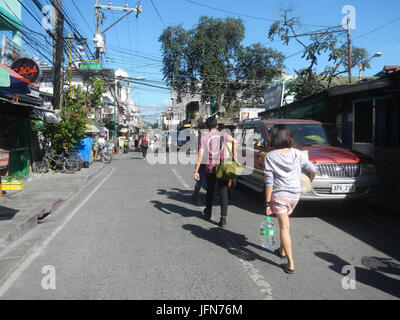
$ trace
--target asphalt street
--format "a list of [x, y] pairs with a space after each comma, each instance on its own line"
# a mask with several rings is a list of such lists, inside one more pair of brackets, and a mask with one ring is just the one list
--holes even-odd
[[[263, 198], [246, 188], [233, 189], [228, 215], [227, 228], [218, 228], [219, 208], [216, 200], [211, 222], [204, 220], [201, 214], [206, 194], [202, 191], [199, 204], [192, 203], [191, 198], [193, 186], [193, 165], [172, 164], [152, 164], [143, 160], [138, 152], [130, 152], [113, 161], [83, 192], [71, 200], [8, 250], [0, 254], [0, 262], [15, 264], [0, 286], [0, 299], [179, 299], [233, 300], [296, 299], [400, 299], [400, 217], [393, 216], [369, 206], [353, 206], [336, 203], [299, 204], [291, 219], [291, 229], [296, 271], [294, 275], [286, 275], [281, 268], [281, 259], [259, 246], [259, 227], [264, 218]], [[348, 279], [348, 270], [354, 271], [354, 278]], [[17, 261], [13, 259], [16, 255], [24, 257]]]

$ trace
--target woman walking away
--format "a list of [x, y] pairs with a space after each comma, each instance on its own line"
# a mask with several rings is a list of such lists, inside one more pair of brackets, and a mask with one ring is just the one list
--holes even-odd
[[294, 274], [294, 265], [291, 242], [289, 217], [297, 204], [302, 190], [300, 179], [302, 170], [308, 172], [310, 181], [315, 178], [317, 171], [315, 167], [300, 150], [293, 148], [294, 142], [293, 138], [288, 128], [283, 125], [276, 125], [270, 130], [269, 141], [269, 145], [272, 150], [268, 154], [265, 158], [265, 168], [264, 173], [265, 179], [266, 215], [277, 214], [280, 231], [280, 247], [274, 253], [282, 258], [287, 257], [288, 263], [281, 265], [284, 271], [289, 274]]
[[206, 207], [203, 212], [204, 217], [208, 220], [210, 220], [212, 216], [213, 197], [216, 183], [218, 184], [219, 193], [220, 197], [221, 215], [220, 221], [218, 225], [222, 228], [226, 226], [226, 220], [228, 209], [228, 180], [217, 179], [216, 172], [216, 165], [221, 160], [227, 160], [225, 149], [226, 142], [231, 142], [233, 146], [233, 157], [236, 158], [237, 141], [232, 137], [226, 134], [222, 134], [217, 130], [218, 126], [216, 118], [207, 118], [207, 126], [209, 130], [209, 133], [201, 137], [200, 144], [194, 175], [194, 179], [199, 182], [200, 176], [199, 170], [204, 156], [206, 160], [205, 167], [205, 179], [207, 187], [206, 202]]
[[146, 160], [148, 145], [149, 147], [149, 143], [145, 132], [143, 132], [142, 136], [139, 142], [139, 146], [138, 147], [142, 149], [143, 160]]

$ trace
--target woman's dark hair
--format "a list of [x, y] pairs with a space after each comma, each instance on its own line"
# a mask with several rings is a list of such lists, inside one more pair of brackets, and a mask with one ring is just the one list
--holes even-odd
[[206, 125], [209, 130], [213, 129], [217, 127], [217, 119], [215, 117], [211, 117], [206, 120]]
[[294, 140], [290, 131], [285, 125], [279, 124], [273, 126], [269, 133], [269, 141], [270, 147], [274, 149], [291, 148], [294, 144]]

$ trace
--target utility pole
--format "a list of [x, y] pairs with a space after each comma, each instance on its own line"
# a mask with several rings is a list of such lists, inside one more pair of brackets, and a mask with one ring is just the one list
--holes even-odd
[[95, 11], [95, 15], [97, 22], [95, 37], [93, 41], [95, 42], [96, 52], [96, 59], [100, 59], [101, 53], [104, 49], [102, 50], [105, 44], [104, 43], [104, 38], [99, 36], [100, 34], [101, 36], [101, 27], [104, 17], [101, 8], [96, 6], [100, 4], [96, 2]]
[[[128, 8], [128, 2], [125, 3], [125, 7], [118, 7], [112, 6], [112, 1], [110, 0], [108, 5], [102, 5], [100, 1], [97, 0], [95, 7], [95, 15], [97, 22], [96, 33], [93, 41], [95, 45], [96, 51], [96, 60], [101, 61], [101, 54], [106, 52], [104, 34], [107, 31], [133, 12], [136, 13], [137, 18], [142, 11], [142, 5], [138, 4], [135, 8]], [[112, 24], [101, 32], [101, 28], [103, 20], [103, 15], [102, 10], [110, 10], [128, 12]], [[115, 152], [117, 149], [117, 106], [116, 81], [114, 81], [112, 88], [111, 86], [112, 93], [114, 96], [114, 144]]]
[[62, 14], [62, 0], [54, 0], [54, 12], [55, 26], [54, 28], [53, 53], [53, 108], [57, 110], [61, 110], [62, 98], [62, 92], [63, 82], [62, 71], [63, 49], [63, 40], [64, 42], [63, 33], [63, 28], [64, 18]]
[[68, 34], [68, 48], [69, 66], [69, 85], [70, 101], [72, 98], [72, 60], [71, 49], [72, 43], [71, 34]]
[[351, 48], [350, 30], [350, 17], [347, 17], [347, 35], [348, 53], [348, 71], [349, 81], [350, 85], [352, 83], [351, 66], [351, 53], [352, 55]]
[[[137, 18], [142, 11], [142, 7], [140, 3], [134, 8], [129, 8], [127, 1], [124, 7], [120, 7], [112, 6], [112, 1], [109, 1], [109, 5], [103, 5], [98, 0], [95, 5], [95, 15], [97, 22], [96, 32], [95, 37], [93, 40], [96, 48], [96, 59], [101, 61], [101, 53], [105, 53], [105, 46], [104, 33], [123, 19], [132, 13], [136, 13]], [[104, 18], [103, 15], [102, 10], [106, 10], [123, 11], [127, 12], [127, 13], [103, 31], [101, 31], [101, 26]]]
[[86, 42], [87, 39], [83, 38], [71, 38], [71, 34], [70, 33], [66, 39], [68, 42], [68, 51], [69, 69], [68, 67], [69, 73], [69, 91], [70, 99], [72, 99], [72, 63], [77, 61], [73, 61], [72, 58], [72, 51], [71, 53], [72, 48], [72, 44], [74, 41], [82, 43], [82, 42]]

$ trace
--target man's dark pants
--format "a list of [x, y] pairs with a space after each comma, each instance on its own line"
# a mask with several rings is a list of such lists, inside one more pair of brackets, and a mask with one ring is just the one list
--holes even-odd
[[216, 182], [219, 190], [220, 199], [221, 211], [221, 216], [227, 217], [228, 203], [228, 181], [224, 180], [217, 179], [215, 169], [213, 173], [206, 173], [205, 176], [207, 187], [206, 203], [206, 207], [205, 211], [211, 215], [212, 210], [213, 198]]

